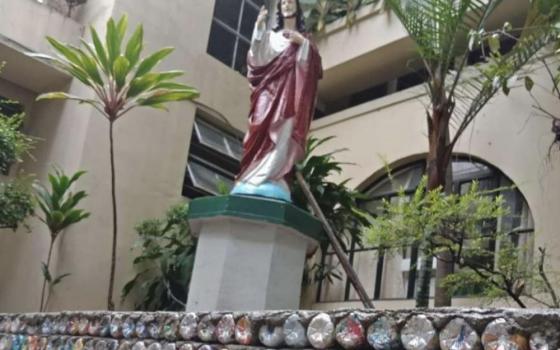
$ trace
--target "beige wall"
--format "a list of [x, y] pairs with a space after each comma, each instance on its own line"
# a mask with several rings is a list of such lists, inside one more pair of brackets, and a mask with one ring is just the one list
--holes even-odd
[[[491, 164], [499, 169], [514, 182], [525, 197], [533, 214], [536, 235], [534, 247], [545, 246], [554, 257], [549, 261], [556, 267], [560, 267], [560, 255], [556, 253], [560, 247], [560, 243], [556, 238], [560, 220], [557, 214], [560, 210], [560, 184], [557, 180], [560, 175], [560, 154], [557, 150], [548, 157], [548, 150], [554, 136], [551, 132], [551, 120], [537, 115], [532, 107], [533, 103], [520, 81], [508, 97], [500, 95], [485, 107], [472, 125], [464, 134], [455, 148], [456, 153], [473, 156]], [[339, 160], [356, 164], [345, 166], [343, 175], [337, 180], [352, 178], [349, 186], [363, 188], [384, 174], [384, 162], [394, 167], [422, 158], [427, 150], [427, 134], [424, 107], [426, 98], [421, 87], [415, 87], [352, 108], [324, 118], [313, 123], [312, 130], [314, 136], [323, 137], [335, 135], [335, 139], [326, 144], [321, 151], [348, 147], [349, 151], [336, 156]], [[535, 97], [547, 108], [555, 111], [558, 107], [558, 100], [550, 95], [551, 85], [545, 71], [541, 68], [534, 74], [538, 86], [534, 92]], [[390, 291], [381, 291], [386, 295], [391, 295]]]
[[[93, 216], [68, 230], [60, 241], [55, 253], [53, 268], [57, 273], [73, 273], [55, 289], [49, 310], [74, 309], [102, 309], [106, 307], [111, 241], [111, 219], [109, 177], [108, 122], [94, 111], [71, 102], [32, 103], [34, 94], [56, 88], [82, 95], [89, 92], [79, 83], [40, 62], [23, 57], [24, 46], [40, 51], [47, 49], [41, 38], [45, 32], [75, 43], [79, 37], [74, 29], [91, 23], [102, 31], [107, 17], [128, 13], [131, 26], [143, 22], [147, 52], [166, 46], [175, 46], [176, 50], [161, 68], [186, 70], [184, 82], [198, 88], [202, 95], [198, 101], [226, 117], [234, 128], [245, 129], [249, 95], [246, 79], [206, 53], [214, 1], [167, 0], [164, 5], [158, 0], [114, 0], [90, 1], [77, 13], [75, 21], [47, 12], [31, 0], [5, 0], [0, 3], [0, 20], [11, 10], [10, 22], [0, 21], [0, 41], [0, 59], [5, 56], [10, 68], [3, 77], [7, 82], [0, 81], [0, 94], [11, 92], [29, 106], [31, 113], [26, 130], [43, 140], [33, 153], [35, 160], [27, 160], [23, 168], [43, 181], [51, 165], [55, 164], [70, 172], [80, 169], [89, 171], [80, 184], [91, 196], [83, 203]], [[118, 301], [122, 285], [133, 276], [131, 248], [136, 238], [133, 227], [143, 219], [162, 215], [169, 206], [182, 200], [181, 192], [196, 105], [190, 101], [171, 105], [168, 113], [145, 109], [134, 110], [115, 125], [119, 231], [117, 273], [114, 299]], [[509, 98], [501, 96], [488, 106], [457, 147], [457, 152], [473, 155], [493, 164], [519, 185], [533, 211], [538, 244], [547, 243], [551, 252], [558, 244], [555, 235], [560, 207], [560, 187], [558, 183], [558, 152], [547, 160], [546, 155], [551, 137], [549, 120], [532, 116], [531, 102], [522, 88], [516, 88]], [[357, 164], [346, 168], [341, 178], [352, 177], [351, 187], [361, 187], [383, 174], [384, 160], [394, 165], [421, 158], [427, 148], [423, 105], [418, 99], [424, 95], [423, 88], [412, 88], [332, 115], [313, 123], [313, 133], [317, 136], [337, 135], [324, 149], [350, 148], [339, 159]], [[322, 97], [333, 98], [338, 93], [358, 90], [373, 79], [385, 80], [403, 73], [412, 45], [394, 19], [374, 6], [363, 10], [361, 23], [348, 30], [336, 23], [319, 42], [326, 70], [321, 87]], [[47, 232], [37, 221], [31, 220], [32, 232], [0, 233], [0, 312], [33, 311], [37, 309], [41, 282], [40, 261], [44, 259], [48, 246]], [[21, 31], [25, 18], [38, 18], [39, 31]], [[540, 89], [536, 94], [553, 108], [558, 108]], [[320, 304], [317, 308], [353, 305], [349, 304]], [[386, 307], [405, 306], [399, 301], [392, 301]], [[120, 308], [131, 308], [128, 301]], [[509, 6], [503, 13], [519, 7]]]
[[[55, 163], [68, 171], [83, 169], [89, 171], [79, 185], [90, 194], [83, 204], [93, 214], [90, 219], [72, 227], [65, 232], [55, 252], [53, 267], [57, 274], [69, 272], [73, 274], [57, 287], [51, 298], [49, 310], [74, 309], [102, 309], [106, 307], [112, 238], [109, 175], [108, 122], [90, 108], [72, 103], [34, 103], [29, 132], [44, 139], [34, 153], [36, 160], [25, 163], [25, 169], [38, 175], [38, 179], [44, 179], [50, 166]], [[161, 216], [169, 206], [183, 200], [181, 193], [196, 106], [188, 101], [169, 106], [169, 113], [146, 109], [137, 109], [115, 123], [115, 137], [119, 223], [118, 257], [114, 300], [118, 303], [122, 286], [133, 276], [132, 261], [134, 255], [131, 249], [136, 239], [134, 226], [143, 219]], [[79, 12], [78, 20], [85, 24], [91, 21], [103, 32], [102, 25], [111, 14], [115, 17], [128, 12], [131, 27], [143, 22], [147, 53], [165, 46], [174, 46], [176, 50], [160, 69], [182, 69], [187, 73], [183, 81], [198, 88], [202, 95], [198, 102], [225, 116], [236, 129], [244, 129], [248, 110], [248, 103], [249, 93], [246, 78], [206, 54], [206, 49], [213, 9], [213, 1], [167, 1], [164, 7], [158, 0], [144, 1], [140, 7], [137, 0], [121, 0], [115, 3], [107, 0], [100, 2], [91, 2]], [[0, 275], [8, 282], [0, 290], [0, 311], [35, 311], [38, 306], [41, 277], [39, 268], [48, 248], [48, 237], [41, 225], [32, 220], [32, 233], [0, 234]], [[89, 93], [79, 83], [73, 82], [65, 88], [80, 95]], [[128, 301], [120, 308], [130, 308], [132, 304]]]

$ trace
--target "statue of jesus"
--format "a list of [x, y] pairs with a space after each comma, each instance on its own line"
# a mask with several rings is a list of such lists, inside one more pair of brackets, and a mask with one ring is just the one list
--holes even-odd
[[266, 25], [267, 9], [263, 6], [257, 18], [247, 59], [248, 69], [248, 78], [252, 92], [248, 131], [244, 139], [241, 169], [232, 192], [237, 195], [254, 195], [283, 200], [290, 202], [291, 198], [288, 180], [295, 164], [305, 156], [305, 148], [307, 136], [315, 107], [318, 81], [322, 76], [321, 59], [317, 49], [306, 32], [302, 9], [299, 0], [278, 0], [277, 11], [277, 24], [273, 29], [267, 30]]

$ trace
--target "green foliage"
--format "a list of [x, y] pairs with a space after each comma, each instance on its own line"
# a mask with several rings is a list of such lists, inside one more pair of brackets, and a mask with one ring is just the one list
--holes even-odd
[[[516, 245], [515, 233], [506, 233], [495, 230], [495, 222], [508, 213], [499, 191], [506, 189], [490, 191], [479, 191], [477, 183], [473, 183], [467, 193], [462, 195], [454, 194], [447, 195], [439, 189], [426, 192], [426, 178], [424, 178], [413, 195], [407, 196], [404, 192], [400, 192], [398, 201], [384, 201], [380, 211], [385, 213], [376, 218], [366, 215], [370, 225], [364, 232], [365, 238], [372, 244], [384, 248], [389, 252], [397, 252], [401, 248], [414, 245], [422, 247], [422, 254], [441, 257], [440, 253], [449, 252], [448, 258], [460, 269], [440, 281], [452, 295], [473, 295], [482, 296], [490, 300], [508, 297], [524, 307], [523, 297], [533, 299], [535, 294], [550, 292], [538, 270], [541, 265], [526, 261], [532, 249], [532, 245]], [[499, 250], [492, 249], [494, 243], [499, 243]], [[545, 300], [542, 305], [550, 305]]]
[[138, 273], [124, 287], [122, 291], [122, 298], [140, 295], [140, 301], [135, 307], [139, 310], [149, 311], [162, 310], [184, 310], [188, 292], [188, 287], [193, 268], [196, 245], [196, 238], [191, 235], [187, 219], [188, 204], [180, 204], [171, 208], [164, 219], [157, 219], [147, 220], [139, 224], [136, 228], [139, 238], [139, 254], [134, 260], [133, 264]]
[[[478, 185], [474, 182], [468, 192], [462, 195], [454, 194], [447, 195], [439, 189], [426, 192], [426, 178], [424, 177], [413, 195], [409, 197], [400, 191], [398, 203], [392, 203], [384, 199], [381, 210], [386, 214], [374, 219], [370, 217], [370, 226], [366, 231], [365, 235], [369, 242], [379, 247], [404, 247], [421, 244], [426, 246], [426, 253], [436, 254], [443, 250], [449, 250], [468, 256], [473, 249], [480, 250], [487, 239], [483, 230], [485, 221], [499, 218], [504, 215], [503, 200], [500, 195], [493, 196], [478, 191]], [[463, 246], [466, 241], [470, 241], [468, 247]]]
[[43, 94], [37, 99], [65, 99], [74, 100], [91, 105], [112, 121], [117, 119], [132, 109], [141, 106], [164, 109], [167, 102], [189, 100], [198, 97], [198, 92], [193, 88], [174, 81], [184, 72], [176, 71], [153, 72], [157, 65], [173, 52], [173, 48], [164, 48], [141, 59], [141, 55], [144, 47], [143, 38], [143, 26], [138, 26], [125, 44], [125, 38], [128, 26], [128, 16], [123, 16], [119, 21], [109, 20], [107, 24], [105, 42], [103, 42], [95, 29], [91, 27], [92, 44], [82, 41], [83, 49], [67, 44], [62, 43], [51, 37], [46, 38], [58, 54], [56, 57], [40, 54], [30, 54], [30, 55], [48, 60], [92, 89], [97, 94], [97, 99], [84, 98], [61, 92]]
[[[351, 239], [355, 239], [360, 245], [361, 226], [365, 221], [355, 214], [358, 210], [357, 204], [360, 194], [347, 188], [348, 179], [338, 184], [328, 179], [342, 172], [342, 163], [335, 160], [334, 155], [342, 150], [324, 154], [314, 154], [318, 147], [334, 137], [319, 139], [312, 137], [307, 142], [305, 159], [297, 166], [322, 210], [338, 237], [339, 241], [344, 249], [348, 249]], [[341, 278], [336, 266], [325, 266], [321, 264], [314, 264], [309, 271], [305, 271], [306, 282], [317, 282], [326, 278], [330, 281]], [[309, 211], [307, 200], [299, 184], [294, 180], [292, 184], [292, 197], [294, 204], [303, 209]], [[320, 249], [325, 253], [328, 246], [328, 242], [323, 242]]]
[[[66, 277], [70, 275], [67, 273], [54, 277], [50, 270], [53, 247], [56, 240], [63, 231], [70, 226], [79, 222], [89, 217], [90, 213], [82, 209], [76, 208], [87, 195], [85, 191], [72, 192], [71, 187], [86, 173], [83, 171], [79, 171], [69, 177], [62, 170], [56, 169], [53, 175], [51, 172], [48, 176], [50, 185], [49, 189], [38, 183], [34, 184], [35, 193], [36, 200], [43, 215], [39, 218], [48, 228], [50, 232], [50, 244], [46, 262], [43, 262], [41, 267], [44, 280], [41, 293], [40, 312], [44, 311], [48, 303], [48, 299], [53, 287], [61, 282]], [[48, 294], [45, 294], [48, 286]]]
[[3, 182], [0, 182], [0, 228], [9, 228], [15, 231], [27, 217], [33, 214], [35, 204], [33, 200], [33, 195], [30, 190], [31, 186], [26, 178]]
[[[552, 86], [551, 95], [560, 100], [560, 67], [554, 69], [550, 66], [558, 63], [560, 56], [560, 4], [549, 0], [536, 0], [531, 2], [531, 8], [524, 28], [514, 28], [507, 22], [500, 30], [488, 31], [482, 29], [478, 32], [472, 32], [470, 38], [471, 45], [488, 46], [489, 50], [482, 52], [489, 63], [484, 73], [492, 82], [493, 88], [500, 88], [507, 96], [513, 86], [519, 79], [517, 75], [512, 73], [517, 71], [520, 65], [528, 63], [533, 65], [542, 64], [548, 73]], [[524, 85], [535, 103], [534, 108], [543, 116], [552, 119], [553, 126], [552, 130], [555, 135], [554, 141], [550, 147], [549, 152], [554, 144], [560, 143], [560, 116], [552, 110], [543, 107], [532, 93], [535, 84], [528, 71], [524, 78]], [[502, 55], [500, 44], [501, 38], [507, 38], [517, 42], [516, 46], [512, 53]], [[545, 50], [536, 54], [540, 49], [550, 43], [554, 43], [553, 51]]]
[[339, 19], [345, 17], [347, 25], [352, 25], [356, 19], [356, 13], [359, 8], [363, 6], [379, 2], [381, 0], [314, 0], [301, 3], [306, 12], [306, 25], [309, 31], [321, 32], [325, 30], [326, 25]]
[[79, 222], [89, 217], [91, 214], [82, 209], [77, 209], [78, 204], [87, 196], [86, 191], [71, 192], [72, 185], [82, 177], [86, 173], [83, 171], [79, 171], [69, 177], [60, 170], [56, 169], [54, 174], [49, 174], [48, 178], [50, 185], [50, 190], [38, 183], [34, 185], [37, 203], [43, 214], [40, 219], [49, 229], [52, 239], [55, 240], [59, 233], [69, 226]]
[[[533, 57], [550, 42], [550, 34], [539, 26], [543, 16], [535, 8], [534, 2], [520, 41], [510, 52], [504, 55], [496, 54], [500, 51], [499, 38], [492, 35], [483, 43], [480, 39], [489, 18], [504, 0], [387, 0], [387, 4], [402, 24], [415, 44], [419, 59], [423, 64], [428, 76], [426, 85], [430, 103], [426, 109], [427, 116], [429, 149], [428, 160], [428, 188], [433, 189], [445, 185], [445, 171], [448, 167], [455, 144], [491, 99], [502, 89], [507, 92], [511, 84], [517, 80], [515, 74]], [[419, 290], [417, 294], [417, 306], [427, 307], [429, 282], [431, 276], [431, 256], [425, 256], [420, 273]], [[466, 68], [470, 52], [474, 47], [488, 43], [492, 59], [488, 64]], [[436, 306], [445, 306], [438, 303], [448, 303], [436, 294]], [[467, 71], [472, 71], [469, 78], [465, 77]], [[454, 133], [449, 132], [452, 125]]]
[[43, 276], [45, 280], [50, 287], [51, 288], [55, 286], [60, 283], [63, 279], [71, 275], [70, 273], [65, 273], [53, 278], [46, 263], [42, 262], [41, 264], [41, 268]]
[[[19, 178], [0, 182], [0, 229], [9, 228], [15, 231], [23, 222], [27, 217], [33, 214], [34, 206], [33, 196], [31, 192], [30, 182], [28, 178]], [[22, 161], [22, 158], [32, 147], [35, 141], [20, 131], [25, 117], [23, 113], [8, 116], [4, 110], [0, 107], [0, 174], [4, 174], [8, 173], [11, 166]], [[1, 99], [0, 105], [5, 107], [19, 104], [15, 101]], [[4, 66], [0, 62], [0, 69]]]
[[32, 139], [21, 132], [21, 128], [23, 123], [24, 118], [24, 114], [8, 117], [2, 114], [0, 109], [0, 173], [7, 173], [12, 165], [21, 161], [25, 153], [28, 152], [34, 143]]
[[196, 89], [175, 81], [184, 73], [178, 70], [155, 72], [156, 67], [173, 52], [174, 48], [164, 48], [142, 58], [142, 52], [144, 47], [143, 36], [143, 28], [140, 24], [125, 42], [128, 26], [128, 19], [126, 15], [117, 20], [111, 19], [107, 22], [105, 39], [103, 42], [94, 27], [90, 28], [92, 44], [82, 41], [82, 48], [62, 43], [51, 37], [46, 38], [57, 53], [56, 57], [40, 54], [29, 54], [31, 56], [49, 60], [54, 65], [80, 81], [94, 92], [96, 97], [92, 99], [73, 95], [63, 92], [54, 92], [40, 95], [37, 100], [48, 99], [74, 100], [92, 106], [109, 120], [109, 136], [111, 171], [111, 193], [113, 217], [113, 238], [107, 304], [108, 310], [114, 310], [113, 294], [116, 264], [116, 243], [118, 239], [118, 211], [116, 205], [116, 184], [113, 123], [128, 112], [137, 107], [149, 107], [166, 111], [166, 103], [196, 99], [200, 95]]

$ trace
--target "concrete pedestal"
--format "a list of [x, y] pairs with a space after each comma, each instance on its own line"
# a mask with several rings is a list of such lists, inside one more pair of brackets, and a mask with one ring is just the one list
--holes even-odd
[[226, 196], [202, 198], [192, 201], [190, 205], [189, 220], [193, 233], [199, 237], [194, 267], [187, 304], [187, 311], [233, 311], [299, 309], [302, 275], [306, 253], [317, 248], [317, 240], [322, 238], [322, 228], [320, 222], [307, 213], [288, 203], [254, 197]]

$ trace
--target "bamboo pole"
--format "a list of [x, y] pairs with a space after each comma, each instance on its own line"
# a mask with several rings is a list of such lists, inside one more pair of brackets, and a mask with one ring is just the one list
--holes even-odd
[[299, 171], [296, 171], [296, 178], [310, 204], [312, 209], [321, 222], [333, 247], [335, 252], [345, 271], [352, 285], [358, 294], [365, 308], [374, 309], [374, 306], [358, 277], [355, 271], [349, 262], [336, 237], [334, 231], [328, 222], [323, 213], [305, 180]]

